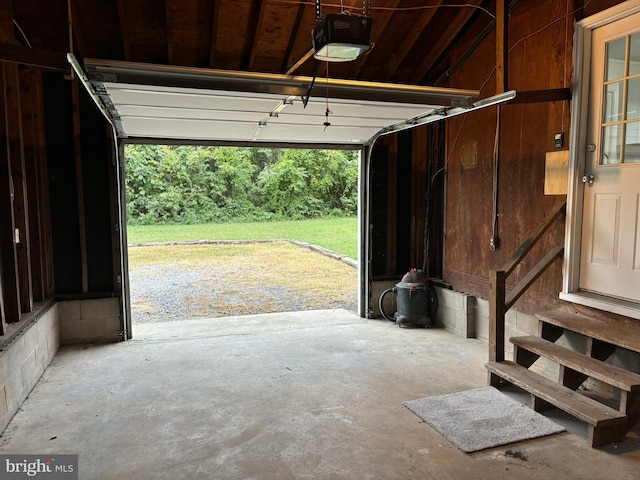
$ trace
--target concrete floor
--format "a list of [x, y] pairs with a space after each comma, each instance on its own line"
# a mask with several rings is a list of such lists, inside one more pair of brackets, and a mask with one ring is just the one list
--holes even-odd
[[0, 453], [79, 453], [80, 479], [337, 479], [341, 478], [382, 479], [637, 479], [640, 471], [640, 437], [633, 433], [618, 445], [594, 450], [586, 445], [579, 425], [570, 432], [466, 455], [401, 405], [403, 401], [486, 386], [487, 343], [474, 339], [463, 339], [441, 329], [402, 329], [387, 321], [365, 320], [343, 309], [138, 325], [134, 327], [134, 341], [104, 346], [63, 347], [2, 436]]

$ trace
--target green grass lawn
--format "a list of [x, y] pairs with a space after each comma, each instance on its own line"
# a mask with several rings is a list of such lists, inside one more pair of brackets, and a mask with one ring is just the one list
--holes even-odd
[[273, 240], [277, 239], [294, 240], [318, 245], [354, 259], [357, 259], [357, 217], [347, 218], [329, 218], [265, 222], [209, 224], [195, 225], [172, 225], [128, 226], [127, 232], [129, 244], [209, 240]]

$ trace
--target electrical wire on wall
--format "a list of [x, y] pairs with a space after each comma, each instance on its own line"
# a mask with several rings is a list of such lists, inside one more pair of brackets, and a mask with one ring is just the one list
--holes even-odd
[[492, 216], [492, 234], [490, 240], [490, 250], [495, 250], [499, 247], [498, 226], [498, 222], [499, 214], [498, 210], [499, 200], [499, 164], [500, 124], [500, 120], [501, 106], [497, 105], [496, 123], [496, 127], [494, 143], [493, 164], [493, 183]]
[[[496, 250], [499, 246], [498, 226], [499, 214], [499, 168], [500, 116], [501, 106], [497, 106], [496, 128], [494, 141], [493, 164], [493, 171], [492, 220], [492, 232], [489, 245], [491, 250]], [[568, 19], [579, 11], [585, 9], [593, 0], [588, 0], [581, 6], [569, 12], [569, 0], [567, 0], [567, 13], [552, 21], [535, 31], [521, 38], [513, 44], [506, 53], [510, 54], [519, 44], [541, 33], [561, 21], [565, 21], [565, 59], [568, 46]], [[474, 51], [495, 27], [494, 21], [481, 34], [472, 45], [453, 66], [438, 78], [435, 84], [440, 85], [456, 71], [464, 65]], [[442, 169], [446, 170], [464, 125], [465, 115], [457, 133], [444, 166]], [[494, 66], [478, 90], [482, 90], [490, 80], [496, 70]], [[521, 4], [523, 0], [516, 0], [510, 5], [509, 14]], [[564, 131], [565, 119], [565, 106], [563, 102], [562, 119], [562, 128]], [[566, 72], [563, 79], [563, 86], [566, 86]]]

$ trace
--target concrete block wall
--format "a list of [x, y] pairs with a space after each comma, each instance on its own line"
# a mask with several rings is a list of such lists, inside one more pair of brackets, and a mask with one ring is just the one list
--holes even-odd
[[33, 319], [26, 319], [22, 325], [6, 339], [0, 348], [0, 431], [4, 430], [15, 413], [34, 387], [54, 357], [61, 343], [60, 328], [57, 304], [52, 304], [48, 309], [39, 312]]
[[476, 331], [476, 297], [452, 290], [437, 288], [438, 304], [438, 309], [436, 313], [435, 324], [453, 332], [457, 335], [466, 338], [474, 338], [477, 336]]
[[118, 298], [65, 301], [59, 302], [58, 305], [61, 329], [61, 344], [106, 343], [113, 343], [120, 340], [121, 323], [120, 318], [120, 302]]
[[[457, 335], [469, 338], [473, 337], [489, 342], [489, 301], [450, 289], [437, 288], [439, 303], [437, 317], [439, 325], [453, 332]], [[538, 335], [538, 321], [535, 316], [512, 309], [507, 312], [505, 319], [505, 358], [510, 359], [513, 354], [513, 347], [509, 340], [512, 336]], [[551, 361], [541, 358], [531, 368], [537, 372], [549, 378], [556, 379], [558, 374], [558, 365]], [[563, 339], [557, 343], [576, 342], [573, 338]], [[569, 346], [575, 349], [575, 344]]]
[[[437, 291], [439, 303], [438, 311], [436, 315], [437, 324], [461, 336], [468, 338], [477, 338], [488, 341], [489, 333], [489, 304], [487, 300], [481, 299], [465, 293], [437, 287]], [[505, 328], [506, 338], [519, 335], [536, 335], [538, 322], [535, 316], [523, 313], [513, 309], [508, 311], [505, 320]]]

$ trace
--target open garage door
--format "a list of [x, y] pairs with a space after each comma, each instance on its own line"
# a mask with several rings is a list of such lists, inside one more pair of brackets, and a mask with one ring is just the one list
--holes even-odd
[[144, 143], [170, 143], [222, 145], [358, 149], [364, 153], [361, 165], [359, 224], [359, 314], [364, 317], [369, 310], [368, 255], [369, 232], [368, 168], [372, 146], [380, 136], [421, 125], [509, 100], [516, 95], [512, 92], [476, 102], [479, 91], [432, 87], [241, 72], [89, 59], [82, 66], [69, 54], [69, 60], [83, 83], [114, 128], [121, 142]]

